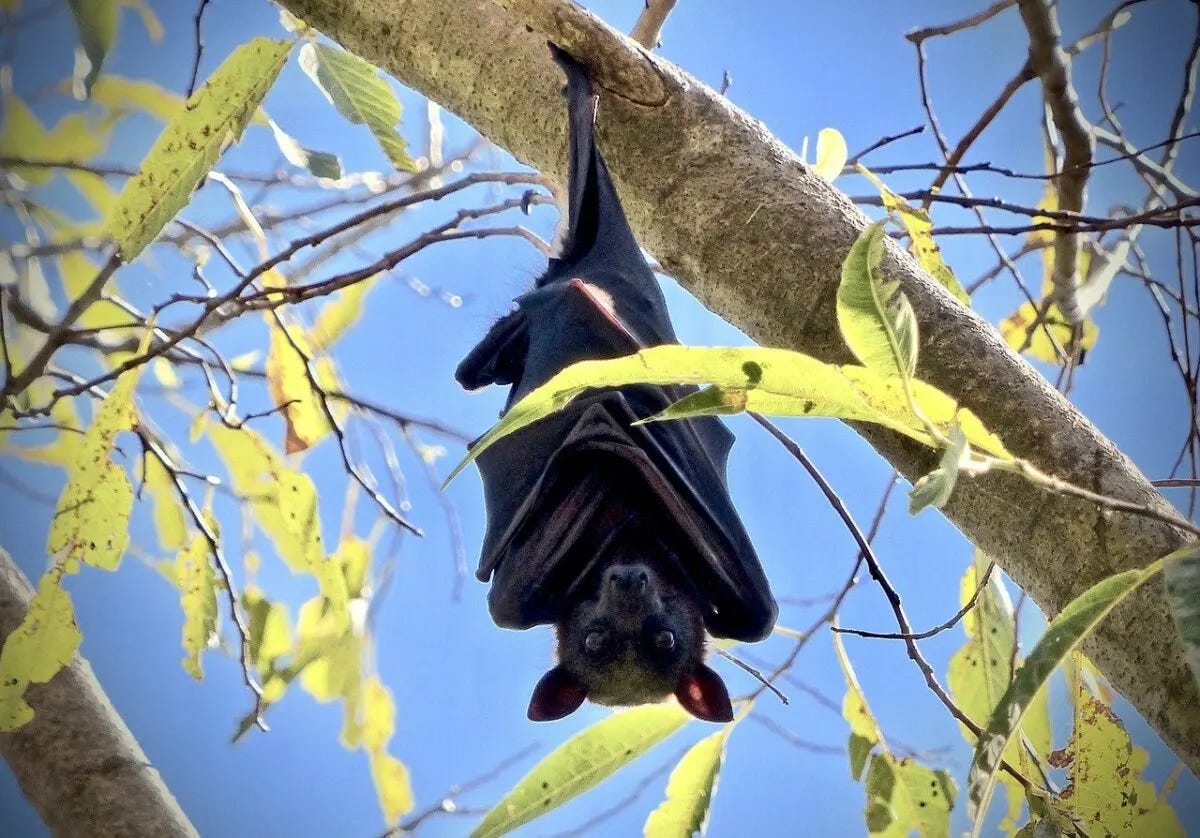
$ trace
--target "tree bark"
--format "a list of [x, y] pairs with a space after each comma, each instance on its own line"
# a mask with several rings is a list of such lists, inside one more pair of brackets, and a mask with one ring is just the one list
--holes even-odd
[[[793, 152], [719, 94], [564, 0], [280, 0], [290, 11], [466, 120], [522, 161], [558, 178], [565, 172], [565, 126], [559, 75], [544, 44], [550, 38], [591, 66], [601, 92], [598, 134], [632, 223], [645, 246], [702, 302], [764, 345], [797, 349], [834, 363], [852, 360], [837, 331], [834, 303], [841, 262], [867, 219], [846, 197], [807, 169]], [[958, 399], [1003, 438], [1008, 449], [1057, 476], [1098, 492], [1166, 511], [1171, 508], [1130, 461], [1036, 371], [1009, 349], [994, 328], [952, 298], [891, 241], [882, 271], [900, 282], [913, 304], [922, 330], [920, 376]], [[1009, 475], [960, 481], [944, 513], [1052, 615], [1086, 587], [1116, 572], [1145, 565], [1186, 542], [1181, 530], [1140, 516], [1103, 513], [1091, 504], [1052, 494]], [[1160, 584], [1150, 584], [1112, 614], [1087, 645], [1101, 670], [1190, 768], [1200, 774], [1200, 695], [1174, 631]], [[929, 470], [931, 452], [901, 436], [861, 426], [857, 430], [910, 480]]]
[[[12, 770], [25, 796], [54, 835], [73, 836], [87, 835], [121, 837], [129, 836], [194, 836], [198, 834], [102, 690], [86, 660], [79, 657], [45, 684], [31, 686], [24, 696], [36, 714], [30, 722], [14, 732], [0, 734], [0, 753]], [[34, 591], [6, 552], [0, 549], [0, 637], [6, 638], [21, 624]]]

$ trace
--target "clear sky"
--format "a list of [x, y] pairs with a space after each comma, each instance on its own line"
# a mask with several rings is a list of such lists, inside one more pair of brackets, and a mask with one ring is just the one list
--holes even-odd
[[[70, 581], [89, 659], [102, 685], [197, 827], [206, 835], [372, 836], [383, 829], [364, 757], [339, 746], [340, 710], [296, 690], [269, 714], [272, 730], [231, 746], [229, 736], [249, 703], [234, 660], [215, 651], [206, 658], [207, 679], [197, 684], [179, 667], [179, 600], [159, 575], [130, 556], [117, 574], [86, 571]], [[441, 509], [412, 457], [405, 457], [411, 513], [428, 535], [400, 541], [394, 580], [377, 616], [377, 668], [395, 695], [400, 714], [392, 752], [410, 766], [420, 808], [533, 743], [539, 756], [608, 711], [590, 706], [563, 723], [538, 726], [524, 719], [529, 690], [552, 660], [549, 631], [503, 632], [487, 619], [484, 586], [469, 577], [455, 602], [453, 553]], [[663, 55], [712, 86], [731, 73], [730, 99], [794, 149], [828, 125], [842, 130], [852, 151], [923, 123], [909, 28], [955, 20], [986, 4], [933, 0], [919, 4], [866, 0], [738, 3], [719, 0], [681, 0], [664, 33]], [[475, 435], [489, 426], [503, 401], [500, 389], [468, 396], [452, 380], [455, 365], [545, 263], [536, 251], [520, 241], [492, 240], [440, 245], [405, 263], [372, 293], [367, 313], [336, 353], [351, 391], [414, 414], [436, 416]], [[1120, 278], [1099, 315], [1100, 339], [1078, 376], [1074, 397], [1085, 413], [1152, 477], [1166, 477], [1186, 428], [1187, 410], [1155, 310], [1141, 286]], [[845, 753], [797, 748], [762, 726], [746, 722], [731, 737], [709, 831], [714, 835], [851, 835], [863, 832], [863, 789], [850, 781]], [[735, 419], [730, 488], [778, 595], [805, 599], [838, 589], [855, 555], [849, 536], [798, 465], [746, 421]], [[1140, 5], [1117, 37], [1109, 90], [1135, 143], [1160, 141], [1175, 103], [1195, 23], [1192, 4], [1163, 0]], [[883, 730], [905, 745], [931, 753], [963, 786], [970, 749], [897, 643], [851, 639], [846, 645]], [[879, 553], [917, 627], [937, 624], [956, 610], [959, 582], [972, 548], [936, 511], [910, 519], [899, 496], [881, 531]], [[1024, 30], [1012, 9], [985, 29], [929, 44], [931, 82], [943, 126], [956, 139], [1025, 60]], [[338, 153], [349, 171], [387, 166], [368, 133], [338, 118], [292, 60], [264, 104], [272, 117], [307, 146]], [[891, 470], [859, 437], [832, 421], [783, 422], [830, 478], [860, 521], [869, 521]], [[191, 67], [193, 2], [150, 0], [167, 29], [164, 41], [152, 44], [133, 14], [125, 14], [109, 70], [183, 90]], [[16, 88], [50, 122], [65, 110], [50, 88], [71, 73], [75, 35], [66, 13], [31, 23], [8, 48]], [[967, 158], [1037, 173], [1044, 167], [1038, 128], [1040, 92], [1029, 84]], [[636, 789], [642, 779], [712, 729], [695, 723], [601, 788], [523, 829], [536, 837], [569, 830]], [[38, 494], [0, 485], [0, 541], [32, 578], [45, 567], [45, 534], [52, 508]], [[264, 0], [213, 0], [206, 14], [203, 77], [236, 45], [258, 34], [281, 35], [276, 7]], [[767, 706], [767, 716], [807, 743], [841, 750], [849, 733], [840, 715], [786, 682], [791, 706]], [[116, 277], [122, 293], [149, 303], [187, 284], [187, 267], [161, 247]], [[453, 215], [453, 203], [422, 207], [321, 269], [327, 276], [343, 271]], [[682, 342], [712, 345], [747, 342], [668, 280], [665, 287]], [[327, 442], [303, 461], [320, 489], [325, 533], [337, 533], [344, 481], [335, 449]], [[478, 476], [470, 470], [448, 489], [462, 524], [468, 562], [473, 568], [484, 525]], [[793, 673], [840, 704], [844, 685], [827, 637], [806, 648]], [[0, 832], [20, 837], [44, 832], [6, 770], [0, 773]], [[841, 611], [844, 626], [895, 630], [880, 591], [865, 581]], [[135, 165], [158, 131], [157, 122], [139, 116], [123, 122], [105, 160]], [[991, 250], [975, 237], [944, 240], [945, 258], [965, 282], [992, 267]], [[1141, 204], [1144, 190], [1126, 174], [1097, 176], [1088, 207], [1099, 215], [1115, 204]], [[664, 774], [593, 834], [635, 833], [662, 795]], [[278, 157], [267, 131], [254, 127], [220, 165], [241, 170]], [[1116, 709], [1152, 757], [1149, 775], [1161, 783], [1175, 761], [1123, 702]], [[993, 323], [1013, 311], [1019, 298], [1004, 279], [976, 294], [973, 305]], [[1068, 40], [1092, 27], [1109, 4], [1063, 0], [1060, 11]], [[938, 158], [928, 134], [890, 146], [869, 162], [928, 162]], [[0, 464], [45, 496], [58, 496], [62, 472], [3, 459]], [[268, 559], [263, 587], [296, 605], [313, 590]], [[499, 797], [537, 758], [532, 754], [460, 802], [484, 807]], [[209, 187], [199, 194], [187, 216], [208, 223], [231, 216], [227, 196]], [[1032, 206], [1042, 185], [977, 180], [975, 190]], [[1186, 824], [1200, 825], [1200, 784], [1185, 776], [1172, 799]], [[405, 89], [403, 132], [418, 152], [424, 132], [424, 101]], [[587, 5], [626, 32], [642, 6], [637, 0], [611, 0]], [[964, 636], [955, 629], [922, 644], [940, 675]], [[232, 328], [222, 344], [231, 356], [262, 343], [259, 327]], [[1098, 60], [1091, 53], [1076, 64], [1086, 108], [1093, 108]], [[1153, 268], [1173, 277], [1170, 238], [1146, 235]], [[189, 418], [147, 395], [163, 430], [183, 437]], [[473, 820], [439, 816], [422, 827], [427, 835], [464, 835]], [[150, 513], [139, 506], [132, 527], [133, 542], [154, 553]], [[784, 604], [779, 623], [802, 628], [818, 614], [812, 607]], [[757, 661], [776, 661], [790, 643], [775, 638], [746, 653]], [[236, 511], [219, 505], [235, 562], [240, 564]], [[742, 672], [717, 662], [735, 696], [755, 686]], [[541, 207], [521, 222], [549, 237], [554, 211]], [[472, 131], [448, 117], [448, 149], [468, 145]], [[1176, 171], [1197, 183], [1197, 147], [1186, 147]], [[60, 179], [43, 193], [77, 210], [78, 200]], [[483, 156], [480, 167], [511, 170], [515, 162], [499, 149]], [[837, 184], [852, 195], [872, 194], [868, 181], [848, 176]], [[1056, 745], [1067, 739], [1064, 703], [1056, 689]], [[436, 467], [442, 475], [462, 452], [454, 443], [426, 437], [450, 449]], [[924, 175], [888, 178], [897, 189], [928, 186]], [[199, 468], [219, 469], [209, 450], [188, 452]], [[1026, 649], [1038, 636], [1029, 606], [1023, 624]], [[935, 221], [959, 224], [966, 216], [939, 208]], [[0, 233], [10, 242], [20, 229], [6, 215]], [[266, 420], [258, 428], [280, 442], [281, 426]], [[250, 387], [247, 402], [266, 407], [266, 393]], [[435, 290], [424, 296], [413, 290], [414, 278]], [[283, 208], [305, 205], [294, 195], [279, 200]], [[360, 500], [359, 533], [371, 518]], [[966, 823], [960, 800], [954, 826]]]

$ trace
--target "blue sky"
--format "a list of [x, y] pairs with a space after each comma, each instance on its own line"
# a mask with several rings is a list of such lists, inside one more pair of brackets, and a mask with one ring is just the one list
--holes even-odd
[[[179, 605], [169, 585], [131, 556], [117, 574], [86, 572], [70, 581], [87, 656], [110, 697], [203, 835], [376, 835], [383, 829], [363, 755], [339, 747], [340, 710], [295, 691], [271, 712], [272, 731], [233, 746], [227, 740], [248, 702], [234, 660], [210, 652], [205, 682], [196, 684], [179, 666]], [[412, 513], [428, 535], [401, 540], [392, 586], [377, 618], [377, 664], [400, 709], [392, 752], [411, 767], [419, 808], [534, 742], [540, 755], [608, 711], [587, 707], [565, 723], [536, 726], [523, 718], [529, 690], [552, 660], [549, 631], [501, 632], [487, 618], [484, 586], [468, 578], [456, 603], [450, 538], [439, 506], [412, 457], [405, 458]], [[718, 0], [683, 0], [668, 22], [661, 54], [714, 87], [730, 72], [729, 98], [794, 149], [826, 125], [841, 129], [852, 150], [923, 123], [909, 28], [958, 19], [984, 3], [765, 2], [735, 5]], [[488, 427], [504, 399], [500, 389], [465, 395], [451, 377], [458, 360], [545, 264], [538, 252], [518, 241], [490, 239], [436, 246], [407, 262], [373, 292], [366, 316], [339, 347], [337, 358], [352, 391], [418, 415], [436, 416], [473, 434]], [[1187, 424], [1186, 402], [1170, 363], [1157, 313], [1142, 288], [1120, 278], [1098, 317], [1101, 339], [1078, 376], [1074, 400], [1150, 477], [1166, 477]], [[748, 422], [735, 419], [730, 488], [778, 595], [804, 598], [828, 593], [841, 585], [855, 553], [847, 533], [800, 468]], [[734, 731], [713, 811], [710, 834], [859, 834], [864, 791], [850, 780], [845, 757], [799, 750], [751, 722]], [[1174, 107], [1194, 23], [1189, 3], [1141, 3], [1116, 40], [1110, 92], [1135, 143], [1158, 142]], [[883, 730], [908, 746], [931, 752], [963, 783], [970, 750], [897, 643], [851, 639], [846, 645]], [[953, 613], [971, 546], [935, 511], [909, 518], [899, 496], [881, 531], [878, 551], [916, 626], [934, 625]], [[1024, 32], [1014, 9], [980, 31], [929, 43], [931, 81], [942, 125], [956, 140], [1025, 58]], [[306, 145], [338, 153], [349, 170], [379, 169], [387, 165], [368, 133], [338, 118], [292, 60], [264, 104], [274, 119]], [[856, 435], [831, 421], [782, 422], [824, 470], [861, 522], [869, 521], [891, 469]], [[125, 14], [109, 70], [182, 90], [191, 71], [193, 3], [153, 1], [167, 37], [154, 45], [133, 15]], [[71, 72], [74, 33], [65, 13], [32, 24], [11, 47], [15, 89], [52, 122], [69, 104], [45, 91]], [[1038, 88], [1028, 85], [967, 156], [1024, 171], [1042, 171]], [[549, 835], [571, 829], [622, 797], [710, 729], [696, 723], [598, 790], [524, 829], [523, 835]], [[276, 8], [262, 0], [213, 0], [205, 18], [204, 76], [236, 45], [258, 34], [281, 35]], [[31, 494], [0, 486], [0, 542], [32, 578], [45, 567], [44, 536], [52, 508]], [[766, 715], [804, 740], [840, 749], [848, 736], [844, 722], [801, 690], [784, 684], [791, 706], [767, 706]], [[185, 264], [164, 247], [116, 277], [122, 293], [149, 304], [188, 282]], [[666, 290], [682, 342], [711, 345], [747, 342], [668, 280]], [[337, 532], [345, 480], [334, 448], [327, 442], [303, 460], [321, 492], [325, 532]], [[468, 471], [449, 488], [473, 568], [484, 525], [478, 476]], [[825, 637], [807, 647], [793, 672], [840, 703], [845, 685]], [[843, 625], [892, 631], [891, 615], [877, 589], [864, 582], [841, 611]], [[1129, 175], [1108, 170], [1093, 181], [1089, 206], [1098, 215], [1114, 204], [1140, 204], [1144, 189]], [[450, 203], [418, 208], [365, 246], [374, 254], [454, 215]], [[13, 836], [43, 834], [8, 773], [0, 769], [0, 821]], [[105, 160], [135, 165], [160, 128], [141, 116], [121, 125]], [[958, 236], [942, 242], [947, 261], [965, 282], [991, 267], [990, 249], [980, 240]], [[594, 834], [634, 833], [662, 795], [662, 775]], [[265, 129], [253, 128], [219, 165], [242, 170], [278, 157]], [[977, 293], [973, 305], [993, 323], [1014, 310], [1019, 297], [1004, 279]], [[1126, 705], [1116, 709], [1152, 756], [1150, 776], [1161, 782], [1175, 762]], [[884, 149], [871, 163], [934, 161], [937, 148], [927, 134]], [[268, 560], [263, 587], [295, 604], [313, 593], [309, 585]], [[1004, 183], [974, 179], [975, 191], [1032, 206], [1039, 198], [1040, 182]], [[0, 464], [51, 498], [61, 490], [62, 473], [5, 459]], [[1102, 14], [1095, 3], [1065, 0], [1060, 11], [1068, 40], [1088, 30]], [[208, 224], [230, 216], [227, 196], [209, 187], [199, 193], [186, 215]], [[537, 757], [533, 754], [461, 802], [475, 807], [492, 803]], [[1186, 823], [1200, 824], [1200, 783], [1185, 777], [1172, 799]], [[424, 131], [423, 100], [403, 89], [404, 133], [417, 151]], [[629, 30], [642, 4], [616, 0], [588, 5], [618, 28]], [[955, 629], [922, 644], [939, 675], [963, 638]], [[145, 403], [168, 433], [184, 436], [189, 417], [148, 395]], [[1093, 118], [1097, 61], [1089, 54], [1076, 64], [1085, 110]], [[262, 344], [259, 327], [232, 328], [220, 344], [231, 356]], [[1170, 279], [1173, 256], [1169, 237], [1146, 235], [1152, 266]], [[472, 821], [440, 816], [422, 828], [427, 835], [463, 835]], [[817, 615], [812, 608], [784, 605], [780, 624], [802, 628]], [[79, 200], [60, 179], [42, 195], [76, 212]], [[133, 541], [154, 551], [149, 513], [138, 508]], [[365, 255], [344, 252], [323, 268], [327, 276], [362, 265]], [[411, 290], [411, 279], [464, 299], [461, 308]], [[751, 651], [755, 660], [776, 660], [790, 645], [774, 638]], [[718, 662], [735, 696], [755, 686], [742, 672]], [[1176, 168], [1185, 181], [1196, 182], [1198, 155], [1189, 145]], [[448, 149], [470, 143], [470, 129], [448, 116]], [[553, 210], [541, 208], [523, 222], [548, 237]], [[482, 159], [485, 168], [512, 169], [514, 162], [498, 149]], [[928, 175], [888, 178], [896, 189], [926, 187]], [[837, 182], [849, 194], [871, 194], [867, 181], [848, 177]], [[451, 442], [425, 437], [450, 449], [437, 466], [443, 474], [461, 453]], [[200, 468], [219, 468], [209, 450], [188, 452]], [[218, 506], [228, 533], [238, 532], [235, 509]], [[267, 406], [266, 394], [249, 387], [246, 408]], [[370, 526], [369, 504], [359, 501], [358, 532]], [[958, 224], [964, 216], [939, 208], [935, 221]], [[278, 442], [282, 429], [268, 420], [257, 427]], [[11, 241], [19, 228], [2, 216], [0, 234]], [[1060, 694], [1056, 744], [1066, 742]], [[278, 206], [303, 206], [305, 198], [281, 195]], [[1024, 620], [1026, 646], [1036, 638], [1034, 619]], [[487, 202], [480, 187], [463, 200]]]

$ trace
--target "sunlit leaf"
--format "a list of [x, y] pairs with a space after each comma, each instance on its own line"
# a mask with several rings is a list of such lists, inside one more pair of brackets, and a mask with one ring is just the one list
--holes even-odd
[[[621, 358], [580, 362], [559, 373], [508, 410], [497, 424], [479, 439], [447, 478], [447, 484], [470, 462], [499, 439], [556, 412], [587, 390], [636, 384], [712, 384], [721, 390], [699, 392], [652, 418], [662, 420], [684, 416], [729, 413], [744, 409], [770, 415], [829, 417], [878, 423], [932, 446], [921, 420], [910, 411], [899, 377], [888, 377], [865, 367], [829, 365], [803, 354], [785, 350], [756, 348], [740, 349], [663, 345]], [[1009, 457], [1000, 440], [988, 432], [969, 411], [957, 409], [952, 399], [929, 385], [913, 380], [910, 385], [917, 405], [931, 422], [948, 433], [950, 423], [957, 420], [970, 443], [998, 457]]]
[[146, 0], [116, 0], [119, 4], [135, 11], [140, 18], [150, 40], [156, 43], [162, 40], [164, 34], [162, 24]]
[[911, 304], [896, 280], [889, 280], [875, 274], [884, 254], [884, 222], [874, 222], [858, 236], [844, 262], [837, 295], [837, 319], [842, 336], [860, 362], [866, 367], [885, 375], [895, 375], [913, 378], [917, 361], [918, 343], [917, 323]]
[[247, 586], [243, 593], [243, 608], [248, 620], [250, 658], [255, 664], [261, 676], [267, 673], [276, 660], [289, 652], [292, 646], [291, 628], [286, 604], [267, 600], [256, 587]]
[[184, 98], [148, 79], [132, 79], [107, 73], [94, 83], [91, 92], [92, 100], [113, 110], [132, 109], [144, 112], [163, 122], [168, 122], [174, 119], [184, 110]]
[[216, 590], [216, 577], [207, 539], [197, 534], [177, 556], [175, 566], [175, 579], [181, 594], [181, 605], [184, 616], [182, 631], [182, 643], [184, 652], [183, 667], [194, 679], [201, 680], [204, 675], [200, 656], [210, 645], [215, 632], [217, 613]]
[[[987, 720], [1011, 681], [1012, 672], [1020, 661], [1016, 656], [1015, 621], [1012, 604], [996, 570], [976, 598], [974, 607], [964, 615], [961, 625], [968, 640], [951, 658], [947, 673], [948, 687], [956, 703], [968, 717], [981, 724]], [[1037, 772], [1020, 740], [1028, 741], [1043, 758], [1050, 753], [1051, 741], [1047, 691], [1040, 691], [1028, 709], [1021, 725], [1021, 737], [1014, 737], [1005, 753], [1005, 759], [1028, 775]], [[961, 581], [959, 604], [965, 606], [980, 587], [988, 561], [979, 551]], [[1003, 829], [1013, 828], [1025, 802], [1024, 788], [1013, 778], [1004, 773], [999, 779], [1006, 787], [1008, 807]], [[960, 733], [973, 746], [977, 740], [966, 726], [959, 725]]]
[[138, 255], [189, 200], [193, 189], [210, 170], [227, 142], [238, 138], [272, 85], [284, 63], [291, 46], [287, 41], [257, 38], [236, 49], [188, 101], [186, 108], [166, 126], [143, 161], [138, 174], [126, 182], [118, 204], [108, 222], [109, 234], [116, 240], [125, 259], [130, 260]]
[[860, 164], [856, 169], [871, 180], [880, 191], [884, 207], [896, 214], [910, 236], [910, 250], [923, 269], [965, 305], [970, 305], [970, 298], [957, 277], [945, 262], [938, 245], [932, 234], [933, 224], [926, 210], [911, 206], [906, 200], [886, 186], [875, 174]]
[[274, 403], [280, 409], [285, 421], [285, 450], [288, 454], [306, 450], [321, 440], [332, 429], [310, 380], [307, 359], [312, 357], [312, 351], [305, 337], [299, 329], [268, 315], [270, 345], [266, 362], [266, 374], [269, 392]]
[[375, 286], [378, 275], [344, 288], [323, 307], [309, 333], [311, 344], [315, 351], [326, 351], [352, 326], [358, 321], [362, 313], [366, 295]]
[[[1055, 349], [1055, 345], [1064, 352], [1070, 344], [1073, 329], [1063, 316], [1056, 303], [1043, 301], [1042, 305], [1046, 306], [1046, 314], [1038, 321], [1038, 307], [1028, 302], [1022, 303], [1014, 313], [1000, 321], [998, 328], [1006, 343], [1016, 351], [1024, 347], [1029, 356], [1046, 363], [1063, 363], [1063, 356]], [[1099, 327], [1089, 318], [1083, 322], [1079, 346], [1083, 350], [1089, 350], [1094, 347], [1099, 335]]]
[[353, 123], [367, 126], [393, 165], [402, 170], [412, 172], [417, 169], [408, 153], [406, 143], [395, 129], [401, 118], [401, 104], [393, 91], [374, 66], [353, 54], [330, 46], [309, 42], [301, 48], [299, 61], [302, 68], [342, 115]]
[[78, 86], [78, 98], [86, 98], [100, 73], [103, 63], [115, 37], [117, 21], [117, 6], [114, 0], [68, 0], [78, 31], [80, 42], [76, 52], [75, 76]]
[[1075, 647], [1092, 632], [1108, 613], [1130, 593], [1162, 569], [1161, 559], [1143, 570], [1131, 570], [1111, 576], [1095, 584], [1071, 602], [1050, 622], [1044, 635], [1022, 666], [996, 707], [976, 748], [968, 778], [968, 796], [969, 814], [974, 822], [974, 836], [979, 834], [994, 789], [1002, 755], [1021, 724], [1033, 700], [1054, 670]]
[[1086, 835], [1124, 835], [1168, 838], [1186, 835], [1177, 814], [1143, 775], [1150, 758], [1145, 750], [1132, 744], [1125, 727], [1109, 707], [1085, 691], [1076, 695], [1073, 734], [1065, 749], [1055, 754], [1055, 767], [1066, 766], [1068, 784], [1055, 799], [1056, 805], [1063, 808]]
[[649, 816], [644, 826], [643, 834], [649, 838], [689, 838], [698, 833], [704, 835], [712, 802], [723, 761], [725, 747], [733, 725], [726, 725], [720, 731], [705, 738], [690, 748], [671, 773], [666, 790], [666, 798]]
[[[107, 148], [111, 127], [110, 123], [94, 123], [83, 113], [73, 113], [65, 116], [51, 129], [46, 129], [31, 109], [18, 97], [8, 94], [4, 102], [4, 124], [0, 134], [0, 154], [7, 156], [49, 164], [85, 162]], [[32, 186], [42, 186], [51, 179], [55, 170], [49, 166], [18, 166], [11, 168]]]
[[[26, 688], [31, 684], [46, 683], [74, 658], [82, 637], [75, 620], [72, 602], [67, 592], [60, 587], [64, 569], [59, 565], [44, 573], [22, 622], [5, 640], [0, 655], [0, 731], [13, 731], [33, 719], [34, 711], [23, 699]], [[12, 561], [5, 553], [2, 560]]]
[[385, 819], [389, 824], [393, 824], [414, 807], [414, 798], [409, 771], [403, 763], [385, 752], [370, 752], [369, 756], [372, 778]]
[[106, 570], [116, 570], [129, 540], [129, 522], [134, 494], [124, 470], [113, 463], [110, 458], [117, 434], [132, 427], [134, 418], [132, 396], [141, 368], [135, 368], [121, 375], [97, 411], [78, 448], [77, 459], [68, 472], [68, 483], [58, 502], [48, 536], [47, 550], [52, 556], [61, 554], [70, 563], [81, 561]]
[[229, 473], [233, 489], [244, 498], [257, 523], [272, 541], [280, 558], [294, 571], [315, 573], [324, 559], [320, 520], [318, 514], [316, 489], [308, 476], [287, 466], [280, 455], [259, 435], [247, 427], [234, 429], [213, 422], [206, 428], [217, 452]]
[[186, 519], [174, 480], [155, 456], [143, 457], [144, 469], [144, 487], [153, 504], [155, 526], [159, 545], [164, 551], [174, 551], [183, 547], [186, 537]]
[[824, 128], [819, 132], [816, 145], [816, 158], [812, 168], [814, 172], [827, 181], [832, 182], [844, 169], [848, 156], [848, 150], [846, 142], [842, 134], [834, 128]]
[[678, 704], [646, 705], [618, 712], [578, 733], [543, 759], [487, 813], [471, 834], [475, 838], [481, 838], [501, 835], [535, 819], [596, 785], [619, 769], [632, 762], [685, 724], [691, 718]]

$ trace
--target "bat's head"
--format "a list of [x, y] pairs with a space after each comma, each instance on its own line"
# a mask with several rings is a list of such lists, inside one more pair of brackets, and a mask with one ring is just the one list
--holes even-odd
[[559, 663], [536, 684], [529, 706], [528, 717], [536, 721], [555, 720], [571, 714], [587, 699], [606, 705], [632, 705], [656, 702], [674, 693], [684, 708], [701, 720], [723, 722], [732, 719], [732, 706], [722, 678], [704, 663], [704, 627], [702, 614], [691, 594], [674, 585], [650, 567], [640, 563], [612, 564], [598, 576], [597, 590], [577, 603], [557, 624]]

